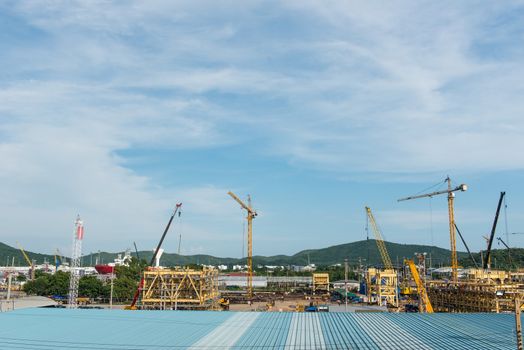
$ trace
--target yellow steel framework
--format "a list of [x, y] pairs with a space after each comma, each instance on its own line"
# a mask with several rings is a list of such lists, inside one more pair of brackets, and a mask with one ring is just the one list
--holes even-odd
[[412, 259], [405, 259], [405, 263], [409, 266], [411, 274], [415, 282], [417, 287], [417, 291], [419, 298], [419, 307], [421, 312], [432, 313], [434, 312], [424, 284], [419, 275], [416, 265]]
[[329, 294], [329, 274], [327, 273], [313, 273], [312, 279], [313, 285], [313, 294]]
[[449, 224], [451, 256], [452, 280], [456, 284], [458, 280], [458, 264], [456, 248], [456, 235], [455, 230], [454, 207], [454, 192], [459, 191], [466, 191], [468, 185], [462, 184], [452, 189], [451, 180], [448, 176], [445, 180], [448, 188], [445, 190], [403, 198], [402, 198], [397, 201], [402, 201], [426, 197], [431, 197], [442, 194], [447, 194], [448, 202], [448, 210]]
[[376, 243], [382, 258], [383, 264], [385, 269], [393, 269], [392, 263], [389, 255], [386, 248], [381, 232], [371, 211], [370, 207], [365, 207], [373, 232], [375, 236]]
[[253, 275], [253, 267], [252, 258], [253, 254], [252, 247], [252, 222], [254, 218], [258, 215], [256, 211], [252, 208], [251, 202], [251, 198], [248, 194], [248, 203], [247, 205], [241, 200], [233, 192], [229, 191], [228, 193], [241, 207], [247, 211], [248, 242], [247, 263], [248, 268], [247, 279], [247, 295], [250, 299], [253, 295], [253, 281], [252, 283]]
[[443, 281], [428, 281], [428, 293], [435, 311], [440, 312], [510, 312], [514, 311], [514, 304], [515, 298], [524, 298], [524, 290], [521, 285], [514, 283], [497, 283], [490, 281], [462, 281], [455, 284], [450, 284]]
[[384, 303], [398, 307], [398, 297], [397, 293], [398, 287], [398, 281], [397, 272], [393, 269], [384, 269], [368, 268], [365, 275], [367, 290], [368, 302], [371, 303], [377, 302], [379, 305]]
[[218, 304], [218, 271], [213, 268], [204, 268], [203, 270], [181, 269], [152, 269], [144, 272], [143, 279], [142, 297], [141, 301], [143, 309], [176, 309], [180, 308], [205, 309], [216, 307]]

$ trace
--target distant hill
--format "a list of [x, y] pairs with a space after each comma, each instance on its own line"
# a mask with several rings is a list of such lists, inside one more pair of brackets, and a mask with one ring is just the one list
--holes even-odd
[[[271, 265], [305, 265], [309, 263], [320, 265], [342, 264], [347, 257], [352, 265], [361, 261], [363, 265], [381, 265], [381, 258], [374, 239], [360, 241], [337, 245], [325, 248], [304, 250], [290, 256], [285, 255], [267, 256], [253, 256], [254, 264]], [[402, 244], [386, 242], [386, 246], [390, 255], [393, 264], [402, 263], [403, 257], [412, 258], [415, 252], [427, 252], [432, 261], [432, 265], [449, 264], [450, 254], [449, 250], [433, 246], [408, 244]], [[223, 264], [245, 264], [245, 259], [233, 258], [224, 258], [207, 255], [192, 255], [188, 256], [168, 253], [163, 253], [161, 263], [166, 266], [194, 264], [208, 264], [212, 265]], [[0, 243], [0, 264], [4, 265], [8, 258], [15, 257], [15, 263], [22, 265], [27, 265], [19, 249]], [[83, 265], [93, 265], [98, 261], [105, 263], [111, 262], [117, 257], [117, 253], [101, 252], [87, 255], [82, 258]], [[55, 260], [53, 255], [40, 254], [26, 251], [30, 258], [35, 259], [38, 264], [43, 263], [45, 259], [52, 264]], [[140, 258], [150, 261], [153, 251], [139, 251]], [[459, 252], [459, 259], [468, 257], [466, 253]]]
[[[11, 265], [13, 257], [15, 265], [20, 266], [26, 266], [28, 265], [20, 250], [0, 242], [0, 265], [3, 266], [7, 264]], [[37, 264], [43, 263], [45, 260], [54, 265], [54, 255], [50, 255], [30, 252], [29, 251], [25, 251], [28, 256], [31, 260], [35, 260]]]

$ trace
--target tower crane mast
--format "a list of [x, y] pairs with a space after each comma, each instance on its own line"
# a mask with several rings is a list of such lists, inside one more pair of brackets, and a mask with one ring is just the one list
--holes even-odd
[[252, 258], [253, 254], [252, 249], [252, 222], [254, 218], [258, 215], [256, 211], [252, 208], [250, 196], [248, 194], [248, 201], [247, 205], [237, 196], [233, 192], [229, 191], [228, 193], [243, 209], [247, 211], [248, 235], [248, 245], [247, 264], [248, 268], [247, 285], [247, 295], [250, 299], [253, 295], [253, 287], [252, 283], [253, 275], [253, 269]]
[[448, 202], [448, 210], [449, 224], [451, 256], [452, 280], [455, 284], [458, 280], [458, 263], [456, 247], [455, 221], [454, 218], [454, 199], [455, 195], [454, 192], [461, 191], [466, 191], [468, 187], [466, 184], [462, 184], [456, 187], [452, 188], [451, 184], [451, 180], [449, 176], [444, 180], [447, 182], [448, 188], [445, 190], [438, 191], [430, 193], [406, 197], [404, 198], [398, 199], [399, 202], [409, 200], [427, 197], [431, 197], [443, 194], [447, 194]]
[[370, 207], [365, 207], [367, 215], [373, 231], [377, 245], [379, 251], [382, 259], [383, 263], [385, 269], [393, 269], [392, 263], [380, 230], [372, 213]]

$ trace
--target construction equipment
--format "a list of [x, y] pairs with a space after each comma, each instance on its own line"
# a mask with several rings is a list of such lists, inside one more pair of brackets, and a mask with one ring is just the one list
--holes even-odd
[[392, 263], [388, 252], [387, 251], [381, 232], [371, 211], [370, 207], [365, 207], [372, 229], [374, 233], [377, 246], [379, 251], [382, 258], [383, 264], [385, 269], [393, 269]]
[[505, 192], [501, 192], [500, 195], [495, 216], [493, 223], [491, 232], [490, 236], [488, 240], [488, 245], [485, 257], [483, 264], [483, 268], [486, 269], [490, 269], [491, 265], [490, 263], [491, 249], [495, 233], [499, 215], [501, 207], [505, 194]]
[[256, 211], [252, 208], [251, 203], [251, 198], [248, 194], [248, 203], [247, 205], [236, 196], [233, 192], [229, 191], [228, 193], [241, 207], [247, 211], [248, 235], [248, 245], [247, 264], [248, 268], [247, 279], [247, 297], [250, 298], [253, 296], [253, 285], [252, 280], [253, 276], [252, 255], [253, 257], [252, 246], [252, 222], [254, 218], [258, 215]]
[[384, 269], [369, 268], [366, 272], [366, 280], [368, 296], [368, 300], [372, 300], [373, 295], [377, 295], [377, 301], [380, 305], [385, 300], [387, 304], [398, 306], [397, 290], [398, 284], [398, 278], [397, 273], [394, 269], [388, 252], [380, 230], [372, 213], [370, 207], [365, 207], [366, 212], [374, 234], [376, 243], [382, 259]]
[[417, 290], [419, 297], [419, 309], [421, 312], [432, 313], [434, 312], [425, 286], [421, 279], [416, 266], [413, 259], [405, 259], [404, 262], [409, 266], [411, 274], [417, 286]]
[[[180, 209], [183, 203], [178, 203], [167, 224], [159, 242], [155, 251], [148, 266], [153, 266], [159, 251], [172, 222], [177, 213], [178, 213], [180, 217]], [[141, 290], [144, 284], [144, 277], [142, 276], [137, 289], [134, 295], [131, 305], [128, 306], [124, 309], [131, 310], [136, 310], [136, 305]]]
[[34, 263], [29, 257], [24, 250], [20, 244], [20, 243], [17, 242], [18, 247], [27, 263], [30, 268], [30, 279], [33, 280], [34, 280], [35, 276], [35, 267]]
[[456, 246], [455, 228], [454, 211], [454, 192], [460, 191], [464, 192], [468, 188], [466, 184], [462, 184], [452, 189], [451, 180], [448, 176], [445, 180], [446, 183], [447, 181], [448, 189], [425, 194], [411, 196], [399, 199], [398, 200], [399, 202], [408, 200], [421, 198], [426, 197], [431, 197], [442, 194], [447, 194], [448, 200], [448, 207], [449, 225], [451, 253], [452, 281], [457, 284], [458, 278], [458, 264]]

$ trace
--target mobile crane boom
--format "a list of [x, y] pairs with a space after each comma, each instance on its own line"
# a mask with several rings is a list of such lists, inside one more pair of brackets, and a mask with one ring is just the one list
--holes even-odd
[[[159, 242], [150, 261], [149, 266], [153, 266], [153, 265], [167, 233], [170, 227], [173, 220], [177, 213], [178, 213], [180, 217], [180, 209], [183, 203], [178, 203], [167, 224]], [[132, 310], [136, 309], [136, 304], [138, 300], [139, 295], [144, 283], [143, 275], [137, 289], [134, 295], [131, 305], [125, 308]]]
[[432, 306], [424, 284], [421, 279], [416, 266], [413, 259], [405, 259], [405, 263], [407, 263], [410, 269], [413, 278], [417, 286], [417, 290], [419, 297], [419, 301], [422, 308], [426, 313], [433, 313], [434, 311]]
[[505, 195], [505, 192], [501, 192], [500, 195], [495, 216], [492, 227], [491, 233], [488, 241], [488, 245], [487, 250], [483, 264], [483, 268], [485, 269], [489, 269], [490, 267], [490, 263], [491, 249], [496, 230], [496, 228], [502, 203]]

